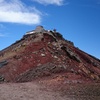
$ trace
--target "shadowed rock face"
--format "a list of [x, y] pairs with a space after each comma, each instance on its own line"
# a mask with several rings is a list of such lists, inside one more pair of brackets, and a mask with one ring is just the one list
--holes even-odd
[[69, 41], [64, 39], [61, 34], [55, 31], [46, 31], [46, 30], [42, 32], [37, 32], [33, 34], [28, 34], [24, 36], [23, 37], [21, 40], [15, 42], [15, 43], [1, 51], [0, 52], [0, 76], [2, 76], [2, 81], [9, 82], [22, 82], [31, 81], [38, 78], [47, 77], [53, 77], [53, 75], [57, 74], [62, 75], [65, 77], [64, 81], [69, 82], [69, 80], [72, 82], [100, 82], [100, 60], [82, 51], [75, 47], [73, 43]]

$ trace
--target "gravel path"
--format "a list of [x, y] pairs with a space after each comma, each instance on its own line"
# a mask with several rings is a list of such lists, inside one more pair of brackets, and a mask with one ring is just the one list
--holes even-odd
[[59, 94], [59, 93], [52, 92], [51, 90], [45, 90], [45, 88], [40, 86], [40, 85], [33, 83], [29, 82], [31, 83], [14, 83], [4, 84], [0, 84], [0, 100], [70, 100], [69, 98], [61, 97]]
[[60, 84], [59, 88], [57, 85], [56, 89], [54, 85], [53, 86], [55, 89], [52, 88], [52, 86], [49, 86], [45, 84], [43, 84], [36, 82], [28, 82], [26, 83], [8, 83], [0, 84], [0, 100], [100, 100], [100, 84], [95, 84], [89, 85], [91, 84], [86, 85], [82, 84], [84, 85], [72, 85], [68, 84], [64, 85], [61, 86]]

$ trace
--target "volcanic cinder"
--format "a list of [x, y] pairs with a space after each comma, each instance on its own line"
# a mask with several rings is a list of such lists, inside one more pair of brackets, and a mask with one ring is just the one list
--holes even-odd
[[78, 48], [74, 46], [74, 43], [70, 41], [64, 39], [62, 35], [54, 29], [53, 31], [51, 30], [46, 30], [42, 27], [44, 26], [37, 26], [36, 29], [28, 32], [19, 40], [10, 46], [0, 51], [0, 81], [3, 82], [29, 82], [39, 78], [48, 77], [52, 77], [59, 74], [62, 81], [64, 81], [68, 83], [75, 83], [94, 82], [100, 82], [100, 60], [84, 52]]

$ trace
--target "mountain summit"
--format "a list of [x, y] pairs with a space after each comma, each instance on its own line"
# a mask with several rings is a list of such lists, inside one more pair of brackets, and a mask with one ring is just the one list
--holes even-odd
[[92, 82], [100, 82], [100, 60], [90, 55], [75, 47], [73, 42], [66, 40], [63, 37], [60, 33], [55, 30], [57, 29], [51, 30], [46, 30], [42, 27], [44, 26], [37, 26], [36, 29], [28, 32], [19, 40], [10, 46], [0, 51], [0, 81], [3, 82], [21, 82], [32, 81], [39, 78], [45, 78], [43, 77], [54, 78], [58, 78], [57, 76], [59, 76], [59, 81], [60, 80], [67, 83], [71, 82], [73, 83]]

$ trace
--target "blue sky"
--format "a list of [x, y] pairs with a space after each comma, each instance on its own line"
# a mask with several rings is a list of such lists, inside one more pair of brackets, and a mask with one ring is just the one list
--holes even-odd
[[51, 30], [55, 28], [62, 34], [64, 38], [73, 42], [74, 42], [75, 46], [84, 51], [100, 59], [100, 34], [100, 0], [0, 0], [0, 50], [4, 49], [5, 48], [21, 38], [25, 33], [26, 32], [34, 29], [37, 25], [41, 25], [44, 26], [45, 29], [51, 29]]

